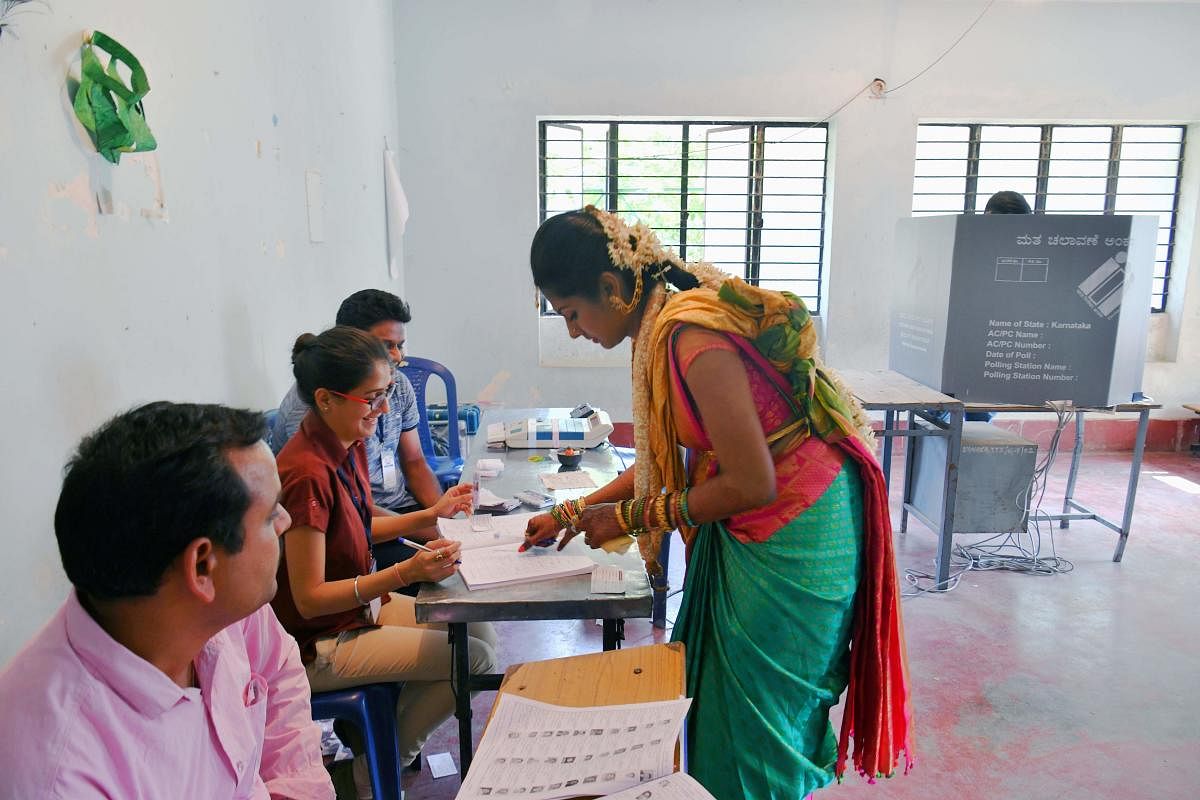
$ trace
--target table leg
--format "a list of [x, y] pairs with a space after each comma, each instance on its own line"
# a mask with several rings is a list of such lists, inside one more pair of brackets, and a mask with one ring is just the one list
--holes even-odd
[[[1078, 473], [1079, 464], [1083, 450], [1084, 436], [1084, 411], [1077, 409], [1075, 413], [1076, 422], [1075, 439], [1072, 452], [1072, 458], [1064, 496], [1063, 515], [1069, 514], [1072, 510], [1071, 503]], [[1060, 528], [1065, 529], [1069, 527], [1069, 519], [1062, 519], [1060, 523]]]
[[905, 461], [903, 485], [900, 529], [902, 533], [907, 531], [908, 516], [908, 506], [913, 500], [912, 490], [913, 472], [915, 461], [915, 454], [914, 439], [911, 435], [915, 425], [915, 414], [910, 410], [907, 414], [907, 434], [905, 444]]
[[651, 580], [652, 596], [652, 626], [661, 629], [666, 629], [666, 602], [669, 589], [668, 575], [672, 533], [662, 536], [658, 561], [662, 569], [661, 575]]
[[448, 627], [452, 654], [451, 685], [455, 700], [455, 715], [458, 721], [460, 745], [460, 770], [462, 776], [466, 776], [472, 759], [473, 747], [472, 735], [471, 678], [469, 655], [469, 639], [466, 623], [450, 623]]
[[883, 431], [882, 466], [885, 478], [885, 485], [890, 492], [890, 475], [893, 443], [892, 438], [888, 433], [893, 430], [895, 422], [895, 412], [892, 408], [885, 410], [885, 417]]
[[603, 619], [603, 650], [608, 651], [620, 648], [620, 643], [624, 638], [624, 619]]
[[1143, 455], [1149, 420], [1149, 409], [1145, 409], [1140, 412], [1131, 468], [1119, 540], [1113, 556], [1113, 562], [1121, 561], [1131, 526]]
[[951, 408], [947, 432], [946, 464], [943, 491], [943, 505], [940, 523], [937, 568], [937, 588], [945, 589], [949, 576], [953, 540], [955, 508], [964, 411], [963, 407]]

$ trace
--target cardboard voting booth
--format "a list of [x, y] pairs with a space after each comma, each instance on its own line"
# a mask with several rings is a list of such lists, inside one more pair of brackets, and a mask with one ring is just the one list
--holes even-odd
[[1119, 215], [963, 215], [904, 219], [898, 224], [891, 324], [890, 368], [966, 402], [1038, 404], [1066, 399], [1079, 406], [1101, 407], [1129, 401], [1141, 390], [1158, 222], [1156, 217]]

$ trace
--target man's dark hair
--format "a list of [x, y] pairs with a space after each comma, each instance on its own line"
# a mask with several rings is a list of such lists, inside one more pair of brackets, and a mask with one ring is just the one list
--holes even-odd
[[340, 306], [335, 321], [336, 325], [354, 327], [364, 331], [379, 323], [395, 321], [406, 324], [411, 321], [411, 312], [409, 306], [395, 294], [375, 289], [365, 289], [354, 293], [345, 299]]
[[227, 457], [227, 451], [252, 446], [265, 436], [266, 426], [262, 413], [213, 405], [154, 402], [114, 417], [82, 441], [67, 466], [55, 514], [55, 531], [64, 570], [75, 588], [98, 600], [154, 595], [168, 566], [197, 537], [207, 537], [228, 553], [238, 553], [244, 544], [243, 518], [251, 500], [249, 490]]
[[985, 207], [984, 214], [1032, 214], [1032, 210], [1024, 196], [1018, 192], [1006, 190], [997, 192], [990, 197]]

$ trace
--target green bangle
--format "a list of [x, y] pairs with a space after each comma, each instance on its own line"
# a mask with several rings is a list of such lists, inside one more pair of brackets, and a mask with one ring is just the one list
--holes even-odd
[[680, 509], [683, 523], [689, 527], [695, 528], [699, 526], [690, 516], [687, 501], [687, 497], [690, 487], [688, 487], [682, 490], [681, 495]]

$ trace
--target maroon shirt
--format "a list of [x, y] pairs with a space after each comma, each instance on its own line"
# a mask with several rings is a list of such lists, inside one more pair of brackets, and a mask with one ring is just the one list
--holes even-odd
[[[371, 572], [371, 556], [362, 516], [351, 495], [351, 489], [369, 515], [372, 504], [364, 444], [357, 440], [347, 451], [329, 426], [311, 409], [304, 418], [299, 429], [278, 454], [277, 464], [282, 486], [282, 504], [292, 518], [292, 527], [310, 527], [325, 534], [325, 582], [350, 579]], [[284, 552], [278, 571], [278, 589], [272, 604], [280, 623], [299, 643], [303, 662], [309, 663], [315, 659], [315, 640], [345, 631], [371, 626], [362, 607], [306, 619], [296, 609], [288, 577], [285, 533]]]

